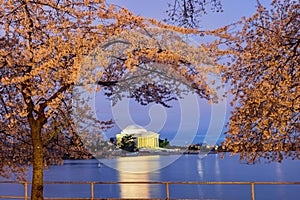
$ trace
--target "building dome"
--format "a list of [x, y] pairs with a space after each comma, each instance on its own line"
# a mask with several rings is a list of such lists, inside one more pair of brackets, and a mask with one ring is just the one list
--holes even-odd
[[145, 128], [135, 125], [131, 125], [127, 127], [120, 133], [123, 134], [143, 134], [147, 133], [147, 130]]

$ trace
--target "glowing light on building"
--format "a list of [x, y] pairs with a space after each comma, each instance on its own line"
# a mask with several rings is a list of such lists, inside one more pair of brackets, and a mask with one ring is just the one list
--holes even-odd
[[116, 135], [116, 138], [119, 143], [121, 141], [123, 136], [128, 135], [132, 135], [135, 140], [135, 141], [137, 148], [159, 148], [159, 134], [151, 131], [148, 131], [144, 128], [139, 126], [133, 125], [129, 125], [131, 126], [126, 127], [121, 133]]

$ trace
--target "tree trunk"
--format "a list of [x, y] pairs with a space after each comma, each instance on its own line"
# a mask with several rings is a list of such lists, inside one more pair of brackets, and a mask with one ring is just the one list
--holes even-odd
[[33, 148], [33, 167], [31, 196], [31, 200], [43, 200], [43, 145], [41, 135], [41, 123], [38, 122], [40, 121], [35, 121], [35, 122], [31, 127], [31, 132]]

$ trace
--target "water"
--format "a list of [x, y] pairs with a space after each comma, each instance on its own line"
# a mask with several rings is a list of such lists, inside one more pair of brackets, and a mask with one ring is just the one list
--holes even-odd
[[[237, 156], [231, 157], [227, 156], [221, 161], [218, 155], [211, 154], [201, 159], [198, 155], [183, 155], [177, 158], [175, 155], [165, 156], [128, 157], [106, 162], [109, 166], [102, 165], [99, 169], [97, 160], [92, 160], [66, 161], [63, 166], [52, 166], [49, 170], [45, 171], [45, 180], [48, 181], [300, 181], [300, 161], [285, 160], [282, 164], [274, 163], [267, 164], [263, 163], [254, 165], [241, 164]], [[251, 185], [170, 185], [170, 198], [215, 199], [251, 199]], [[110, 198], [165, 198], [165, 186], [157, 185], [95, 185], [95, 197], [99, 198], [103, 197]], [[299, 199], [300, 185], [255, 185], [255, 195], [256, 199], [270, 200], [279, 199]], [[50, 197], [90, 197], [90, 192], [89, 185], [45, 185], [45, 196]], [[22, 186], [0, 184], [0, 195], [24, 195]], [[169, 165], [165, 166], [170, 161], [174, 161]], [[139, 173], [128, 172], [133, 170]]]

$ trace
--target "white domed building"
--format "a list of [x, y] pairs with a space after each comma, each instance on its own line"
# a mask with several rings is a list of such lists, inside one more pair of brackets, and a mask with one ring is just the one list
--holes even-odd
[[116, 135], [116, 138], [119, 143], [121, 141], [123, 136], [128, 135], [132, 135], [135, 139], [135, 141], [137, 148], [159, 148], [159, 134], [154, 132], [148, 131], [144, 128], [139, 126], [133, 125], [131, 125], [122, 130], [121, 133]]

